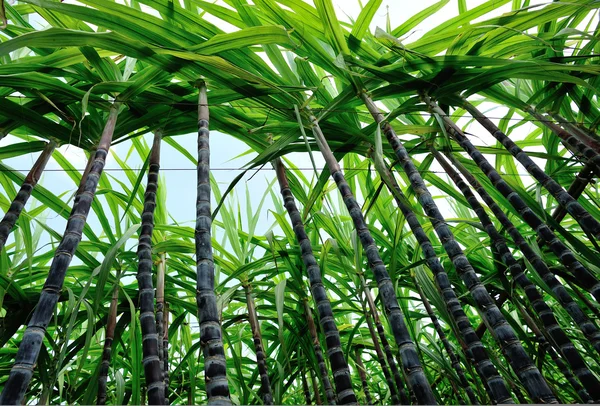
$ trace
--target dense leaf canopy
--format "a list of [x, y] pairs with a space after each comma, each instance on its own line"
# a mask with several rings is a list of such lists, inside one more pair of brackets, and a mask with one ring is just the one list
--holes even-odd
[[[531, 257], [538, 255], [597, 330], [600, 309], [586, 282], [544, 241], [513, 201], [518, 198], [551, 228], [593, 279], [600, 279], [598, 235], [585, 228], [587, 223], [562, 210], [559, 200], [498, 140], [477, 123], [483, 113], [550, 177], [577, 199], [584, 210], [600, 222], [600, 201], [592, 174], [599, 173], [599, 25], [597, 0], [578, 0], [531, 4], [529, 0], [489, 0], [469, 9], [466, 1], [440, 0], [396, 27], [390, 16], [385, 27], [375, 28], [372, 17], [385, 12], [381, 0], [363, 0], [360, 15], [345, 19], [329, 0], [227, 0], [220, 2], [196, 0], [81, 0], [75, 1], [23, 0], [3, 2], [7, 24], [0, 34], [0, 210], [5, 214], [27, 176], [6, 161], [42, 152], [50, 141], [58, 145], [51, 157], [71, 182], [64, 193], [54, 193], [42, 177], [0, 254], [0, 389], [5, 384], [29, 319], [38, 301], [82, 175], [69, 157], [74, 150], [94, 154], [112, 110], [119, 108], [112, 144], [127, 147], [107, 156], [120, 171], [102, 174], [91, 213], [48, 326], [25, 402], [95, 404], [111, 298], [117, 294], [117, 318], [108, 377], [108, 404], [142, 404], [146, 399], [139, 308], [137, 241], [142, 215], [150, 148], [147, 135], [157, 131], [179, 161], [197, 165], [196, 156], [181, 140], [198, 129], [198, 87], [207, 84], [211, 131], [234, 137], [249, 147], [247, 164], [228, 186], [213, 181], [213, 240], [217, 307], [220, 313], [229, 387], [233, 404], [262, 404], [261, 383], [250, 322], [247, 291], [254, 296], [274, 404], [296, 404], [328, 401], [305, 310], [318, 320], [301, 251], [272, 173], [264, 190], [245, 190], [241, 180], [281, 157], [324, 282], [359, 403], [392, 403], [392, 391], [380, 364], [368, 325], [371, 317], [363, 283], [372, 294], [394, 355], [399, 350], [384, 311], [384, 303], [354, 225], [327, 167], [323, 168], [315, 122], [341, 165], [391, 279], [424, 372], [438, 403], [469, 403], [462, 376], [481, 404], [490, 403], [490, 396], [470, 357], [427, 257], [399, 204], [411, 209], [430, 241], [468, 318], [516, 402], [537, 402], [495, 338], [494, 326], [487, 326], [475, 295], [471, 295], [420, 193], [364, 101], [373, 100], [410, 155], [467, 259], [558, 401], [568, 403], [585, 401], [555, 339], [534, 309], [530, 297], [509, 271], [487, 228], [435, 155], [437, 150], [465, 169], [505, 214], [532, 249], [529, 257], [487, 200], [483, 209], [543, 299], [595, 378], [600, 376], [598, 345], [565, 308]], [[167, 196], [194, 201], [195, 184], [171, 186], [162, 175], [158, 181], [152, 248], [153, 267], [165, 269], [164, 296], [168, 343], [169, 402], [195, 404], [207, 402], [196, 299], [194, 228], [167, 203]], [[515, 193], [507, 197], [463, 149], [460, 130]], [[417, 36], [420, 24], [458, 4], [459, 15]], [[329, 371], [324, 332], [315, 321]], [[388, 167], [400, 188], [389, 188]], [[446, 343], [461, 363], [456, 369]], [[437, 321], [427, 311], [430, 302]]]

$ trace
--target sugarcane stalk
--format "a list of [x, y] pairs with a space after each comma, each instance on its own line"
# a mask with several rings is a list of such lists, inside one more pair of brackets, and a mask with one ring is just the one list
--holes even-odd
[[434, 280], [444, 299], [447, 308], [455, 324], [459, 330], [459, 337], [466, 347], [465, 354], [474, 360], [476, 370], [481, 377], [491, 394], [490, 398], [497, 403], [508, 403], [512, 402], [509, 392], [504, 381], [490, 360], [483, 345], [480, 340], [481, 335], [476, 334], [468, 318], [462, 308], [456, 294], [452, 288], [447, 274], [438, 259], [432, 244], [413, 211], [407, 204], [407, 200], [400, 187], [383, 160], [376, 148], [376, 152], [373, 156], [376, 168], [382, 179], [387, 185], [397, 204], [419, 244], [427, 262], [434, 275]]
[[572, 196], [561, 186], [548, 175], [514, 142], [505, 134], [488, 118], [470, 103], [463, 99], [463, 107], [495, 138], [521, 163], [528, 173], [532, 175], [581, 226], [584, 231], [600, 239], [600, 223]]
[[552, 342], [552, 338], [546, 328], [546, 334], [540, 329], [529, 313], [521, 304], [518, 300], [511, 300], [525, 321], [527, 325], [533, 332], [541, 347], [547, 352], [570, 384], [577, 393], [583, 403], [593, 403], [593, 400], [586, 390], [571, 372], [568, 366], [558, 355], [546, 337], [547, 334]]
[[546, 303], [534, 284], [526, 275], [524, 270], [513, 256], [501, 235], [495, 227], [485, 210], [462, 178], [449, 163], [435, 148], [431, 147], [431, 152], [459, 189], [477, 215], [500, 256], [513, 278], [524, 291], [533, 308], [540, 318], [546, 330], [561, 353], [589, 393], [597, 400], [600, 396], [600, 383], [587, 366], [584, 359], [579, 353], [567, 335], [561, 328], [550, 306]]
[[120, 104], [116, 101], [111, 107], [89, 174], [81, 180], [85, 183], [78, 200], [67, 222], [65, 232], [52, 261], [48, 275], [37, 304], [21, 340], [14, 364], [0, 396], [0, 405], [18, 405], [22, 403], [33, 374], [33, 370], [36, 363], [47, 327], [51, 321], [60, 295], [69, 265], [81, 240], [83, 230], [108, 153], [117, 119]]
[[119, 296], [119, 278], [117, 274], [116, 282], [113, 290], [105, 331], [105, 338], [98, 381], [97, 405], [105, 405], [107, 398], [107, 382], [109, 369], [111, 360], [112, 346], [116, 324], [118, 300]]
[[487, 160], [467, 138], [459, 127], [449, 118], [443, 112], [437, 104], [426, 95], [421, 95], [422, 99], [432, 112], [439, 115], [445, 124], [447, 131], [469, 155], [482, 171], [490, 180], [492, 184], [509, 202], [517, 211], [526, 223], [543, 238], [562, 263], [580, 280], [593, 295], [600, 301], [600, 281], [594, 276], [578, 261], [573, 253], [532, 210], [518, 194], [504, 180]]
[[495, 338], [507, 355], [507, 359], [517, 375], [526, 387], [532, 398], [536, 402], [551, 403], [557, 402], [550, 389], [524, 349], [517, 336], [496, 305], [485, 287], [480, 281], [456, 240], [428, 190], [422, 178], [411, 159], [407, 151], [388, 122], [371, 99], [365, 92], [361, 92], [361, 97], [367, 108], [386, 136], [404, 170], [407, 175], [419, 201], [424, 209], [451, 260], [483, 317], [493, 329]]
[[[341, 347], [341, 342], [331, 306], [322, 278], [320, 268], [314, 256], [310, 241], [303, 225], [301, 216], [298, 210], [286, 176], [284, 165], [279, 158], [273, 161], [285, 206], [289, 216], [292, 227], [301, 250], [302, 260], [308, 276], [310, 288], [319, 316], [319, 321], [326, 337], [326, 346], [333, 374], [337, 397], [337, 401], [341, 404], [353, 404], [358, 401], [353, 390], [349, 368]], [[326, 388], [328, 403], [333, 400]], [[316, 351], [316, 344], [313, 336], [313, 343]], [[307, 316], [310, 312], [308, 308]]]
[[157, 333], [156, 320], [154, 309], [154, 291], [152, 277], [153, 262], [152, 257], [152, 237], [154, 226], [154, 213], [156, 205], [156, 194], [158, 187], [158, 179], [160, 163], [160, 152], [161, 134], [158, 130], [154, 136], [153, 146], [150, 155], [147, 187], [144, 197], [144, 203], [137, 255], [139, 259], [137, 277], [139, 289], [139, 300], [140, 320], [142, 336], [143, 363], [145, 376], [148, 403], [154, 405], [163, 405], [165, 400], [164, 383], [162, 377], [162, 367], [159, 355], [159, 337]]
[[19, 217], [41, 176], [47, 163], [51, 156], [56, 146], [55, 142], [51, 140], [46, 145], [26, 177], [23, 182], [20, 189], [0, 222], [0, 252], [4, 247], [9, 235], [16, 223]]
[[77, 190], [74, 195], [72, 208], [71, 215], [73, 214], [76, 208], [86, 183], [87, 176], [88, 176], [95, 161], [95, 152], [91, 153], [89, 157], [83, 172], [82, 171], [82, 176]]
[[484, 188], [471, 173], [450, 154], [446, 154], [453, 164], [478, 193], [497, 218], [528, 261], [531, 263], [533, 268], [553, 292], [556, 298], [562, 306], [579, 327], [586, 337], [592, 344], [595, 349], [600, 353], [600, 330], [594, 325], [561, 283], [558, 280], [538, 254], [534, 251], [514, 225], [495, 201], [491, 197]]
[[402, 359], [402, 365], [406, 374], [409, 387], [420, 404], [433, 404], [437, 403], [419, 360], [415, 345], [411, 338], [404, 320], [392, 282], [385, 265], [381, 259], [375, 242], [367, 226], [359, 205], [354, 197], [336, 160], [323, 134], [316, 118], [309, 110], [309, 119], [311, 127], [319, 148], [349, 212], [364, 250], [369, 265], [377, 283], [379, 290], [392, 331]]
[[[371, 311], [367, 311], [366, 307], [363, 301], [361, 300], [364, 315], [374, 347], [378, 361], [381, 367], [388, 386], [390, 390], [390, 395], [393, 405], [400, 404], [400, 400], [398, 396], [398, 389], [395, 384], [387, 364], [385, 356], [383, 352], [372, 320]], [[401, 404], [408, 404], [408, 399], [404, 391], [402, 391], [403, 399]]]
[[384, 328], [381, 322], [374, 300], [362, 274], [359, 274], [359, 276], [365, 297], [370, 310], [370, 314], [372, 317], [380, 340], [383, 347], [386, 358], [394, 379], [397, 391], [399, 393], [402, 404], [408, 404], [409, 400], [405, 392], [405, 388], [403, 380], [394, 358], [393, 352], [386, 337]]
[[262, 339], [256, 308], [252, 294], [251, 284], [247, 283], [244, 286], [248, 311], [248, 316], [252, 333], [258, 369], [261, 380], [261, 397], [264, 405], [273, 405], [273, 397], [267, 368], [266, 359]]
[[308, 303], [308, 298], [303, 298], [305, 317], [307, 321], [308, 330], [310, 334], [313, 347], [319, 368], [322, 382], [326, 395], [328, 405], [336, 405], [336, 396], [330, 382], [327, 369], [321, 348], [321, 346], [312, 314], [312, 310]]
[[365, 394], [366, 405], [371, 405], [373, 404], [370, 393], [367, 380], [366, 370], [362, 361], [361, 356], [360, 350], [357, 346], [355, 349], [355, 356], [356, 364], [359, 376], [362, 385], [364, 396]]
[[197, 185], [195, 242], [197, 273], [197, 283], [196, 300], [198, 309], [200, 328], [200, 343], [203, 351], [206, 389], [209, 404], [231, 404], [227, 376], [227, 367], [223, 345], [220, 320], [214, 288], [215, 277], [211, 236], [211, 228], [212, 220], [210, 206], [211, 187], [210, 181], [209, 113], [206, 84], [200, 81], [199, 86], [198, 125], [198, 152]]
[[164, 334], [164, 305], [165, 301], [164, 297], [165, 283], [165, 276], [166, 258], [165, 253], [160, 253], [157, 265], [156, 290], [156, 317], [155, 321], [158, 340], [158, 351], [163, 383], [164, 381], [164, 376], [165, 372], [163, 340]]
[[421, 300], [438, 336], [442, 343], [451, 362], [453, 368], [457, 374], [461, 386], [466, 393], [472, 405], [479, 405], [479, 402], [473, 390], [467, 380], [464, 371], [461, 366], [458, 358], [449, 342], [429, 301], [425, 295], [419, 283], [413, 278], [414, 283]]

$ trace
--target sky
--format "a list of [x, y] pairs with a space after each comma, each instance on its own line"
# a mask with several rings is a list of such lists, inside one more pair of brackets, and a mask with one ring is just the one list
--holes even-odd
[[[194, 166], [163, 141], [161, 159], [161, 185], [167, 185], [167, 203], [168, 209], [178, 222], [192, 226], [195, 218], [196, 174]], [[240, 172], [234, 168], [240, 168], [256, 155], [252, 153], [239, 158], [234, 158], [248, 151], [246, 145], [231, 136], [215, 131], [211, 131], [211, 164], [214, 176], [223, 191]], [[384, 0], [370, 27], [372, 32], [378, 27], [385, 27], [388, 12], [392, 27], [398, 26], [411, 16], [437, 2], [433, 0], [410, 1], [392, 0]], [[250, 172], [237, 187], [237, 195], [244, 199], [245, 188], [249, 188], [253, 208], [257, 206], [268, 184], [274, 177], [274, 173], [266, 167], [258, 173]], [[66, 193], [69, 197], [75, 190], [76, 186], [65, 173], [60, 172], [60, 166], [51, 159], [41, 180], [41, 184], [56, 194]], [[410, 42], [441, 23], [458, 14], [458, 0], [451, 0], [445, 7], [410, 33]], [[334, 0], [338, 17], [342, 20], [356, 19], [361, 9], [359, 2], [352, 0]], [[84, 169], [86, 161], [83, 152], [74, 146], [66, 146], [59, 148], [76, 168]], [[28, 170], [37, 157], [36, 153], [6, 160], [6, 163], [14, 168]], [[177, 136], [177, 141], [190, 151], [191, 155], [196, 155], [196, 133]], [[274, 219], [268, 214], [273, 205], [268, 200], [262, 211], [262, 221], [257, 231], [259, 235], [267, 229]], [[310, 168], [311, 164], [307, 154], [294, 153], [288, 157], [299, 167]], [[109, 175], [118, 179], [124, 179], [124, 173], [112, 171], [119, 168], [115, 160], [109, 155], [106, 168]], [[63, 230], [66, 222], [63, 218], [51, 213], [47, 223], [58, 231]], [[129, 141], [112, 147], [112, 151], [123, 159], [131, 145]], [[493, 141], [488, 137], [481, 127], [473, 125], [471, 131], [483, 135], [478, 139], [485, 144], [493, 145]], [[142, 164], [141, 160], [134, 157], [127, 162], [134, 168], [140, 168]], [[8, 136], [0, 142], [0, 148], [15, 141], [14, 137]], [[467, 0], [467, 7], [472, 8], [484, 2], [480, 0]], [[100, 225], [92, 213], [88, 220], [95, 229]], [[231, 28], [213, 17], [212, 22], [226, 30]], [[315, 156], [319, 168], [323, 167], [323, 161], [317, 152]], [[152, 140], [151, 133], [143, 137], [149, 145]], [[449, 206], [441, 202], [441, 208], [449, 214]], [[506, 11], [510, 11], [511, 1], [502, 8]], [[501, 115], [501, 110], [494, 115]], [[431, 168], [438, 171], [442, 168]], [[309, 169], [307, 176], [313, 171]]]

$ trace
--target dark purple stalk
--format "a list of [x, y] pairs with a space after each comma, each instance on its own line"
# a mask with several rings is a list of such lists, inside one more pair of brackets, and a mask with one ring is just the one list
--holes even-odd
[[[165, 335], [164, 326], [164, 309], [165, 301], [164, 296], [165, 270], [166, 264], [165, 253], [161, 253], [157, 266], [157, 270], [156, 305], [156, 315], [155, 319], [158, 342], [158, 352], [161, 369], [162, 379], [165, 383], [165, 368], [166, 364], [164, 360], [164, 333]], [[166, 385], [165, 387], [165, 403], [168, 399], [166, 392]]]
[[500, 256], [513, 278], [524, 291], [533, 308], [540, 318], [546, 330], [561, 353], [590, 394], [596, 399], [600, 399], [600, 383], [589, 369], [584, 360], [566, 334], [561, 328], [550, 306], [546, 303], [533, 282], [529, 280], [520, 264], [516, 261], [502, 237], [494, 225], [483, 207], [459, 174], [454, 169], [438, 151], [431, 147], [432, 153], [459, 189], [477, 215]]
[[505, 134], [489, 119], [474, 106], [465, 100], [463, 100], [463, 107], [495, 138], [521, 163], [524, 167], [556, 200], [580, 225], [584, 231], [600, 239], [600, 223], [572, 196], [561, 186], [548, 175], [517, 145]]
[[11, 204], [8, 210], [0, 222], [0, 251], [2, 251], [10, 233], [15, 225], [26, 203], [30, 197], [34, 188], [38, 182], [50, 157], [55, 149], [56, 145], [55, 141], [49, 141], [46, 145], [22, 184], [20, 189]]
[[303, 370], [300, 373], [304, 396], [306, 405], [311, 405], [311, 397], [310, 390], [306, 377], [306, 372], [307, 371]]
[[39, 299], [19, 346], [14, 365], [11, 370], [0, 397], [0, 405], [18, 405], [22, 403], [33, 374], [33, 370], [36, 363], [47, 327], [51, 321], [60, 295], [69, 265], [81, 240], [83, 230], [105, 162], [112, 139], [119, 109], [119, 103], [115, 103], [111, 106], [109, 115], [97, 149], [95, 153], [95, 158], [88, 175], [81, 179], [86, 184], [82, 189], [76, 204], [67, 222], [66, 229], [62, 239], [58, 246], [45, 283]]
[[[588, 163], [580, 170], [579, 174], [576, 175], [574, 180], [567, 191], [567, 193], [573, 197], [573, 198], [578, 199], [585, 190], [588, 184], [593, 181], [593, 175], [592, 171], [593, 165]], [[552, 214], [552, 217], [559, 225], [567, 213], [566, 209], [562, 206], [558, 206]], [[545, 242], [538, 236], [536, 241], [538, 245], [543, 246]], [[551, 225], [548, 226], [552, 229]]]
[[[371, 315], [371, 311], [367, 310], [363, 301], [362, 305], [365, 318], [379, 363], [381, 367], [388, 386], [390, 390], [390, 396], [393, 404], [400, 404], [400, 400], [398, 396], [398, 390], [390, 373], [390, 371], [386, 362], [386, 358], [381, 348], [381, 345], [373, 324], [373, 319]], [[403, 397], [402, 404], [408, 404], [408, 399], [405, 393], [402, 391]]]
[[158, 181], [160, 162], [160, 150], [161, 134], [157, 130], [155, 134], [149, 164], [148, 180], [144, 198], [144, 203], [137, 255], [139, 260], [137, 276], [139, 292], [139, 300], [140, 320], [143, 344], [142, 346], [144, 371], [146, 380], [146, 386], [148, 403], [152, 405], [163, 405], [165, 400], [164, 391], [164, 383], [162, 379], [162, 371], [159, 353], [159, 339], [156, 327], [156, 318], [154, 310], [154, 291], [152, 277], [153, 262], [152, 257], [152, 237], [154, 226], [154, 213], [156, 205], [156, 194], [158, 187]]
[[[517, 211], [526, 223], [543, 238], [550, 248], [564, 265], [573, 273], [596, 298], [600, 302], [600, 282], [578, 261], [573, 253], [532, 210], [518, 194], [504, 180], [487, 160], [467, 138], [459, 127], [440, 109], [438, 105], [427, 96], [422, 94], [422, 99], [433, 112], [439, 115], [444, 122], [448, 132], [469, 155], [482, 171], [490, 180], [492, 184], [509, 202]], [[551, 122], [550, 125], [558, 127]]]
[[428, 190], [421, 176], [408, 153], [391, 126], [368, 95], [364, 92], [360, 94], [370, 113], [381, 128], [404, 170], [407, 175], [420, 203], [429, 219], [444, 248], [472, 297], [483, 318], [488, 322], [494, 332], [495, 338], [507, 356], [510, 365], [528, 390], [533, 402], [546, 403], [555, 403], [556, 399], [539, 371], [535, 366], [514, 331], [494, 302], [491, 296], [478, 277], [456, 240]]
[[521, 234], [499, 206], [470, 172], [450, 154], [446, 155], [454, 165], [477, 192], [492, 211], [501, 224], [506, 230], [514, 242], [525, 257], [531, 264], [533, 268], [553, 292], [556, 298], [562, 306], [579, 327], [595, 349], [600, 353], [600, 332], [570, 295], [566, 289], [558, 280], [545, 263], [529, 245]]
[[589, 130], [581, 126], [575, 125], [559, 115], [560, 114], [549, 112], [551, 113], [547, 113], [562, 126], [571, 134], [575, 136], [581, 142], [585, 144], [590, 148], [597, 152], [600, 152], [600, 141], [597, 135]]
[[366, 299], [368, 305], [380, 340], [383, 347], [387, 362], [391, 370], [395, 383], [397, 392], [399, 393], [402, 404], [408, 404], [409, 400], [405, 392], [405, 386], [402, 377], [395, 361], [393, 352], [385, 334], [385, 331], [380, 319], [378, 311], [370, 291], [362, 274], [359, 275], [360, 279]]
[[200, 327], [200, 341], [204, 356], [204, 362], [206, 391], [209, 404], [231, 404], [227, 376], [227, 368], [221, 330], [220, 319], [214, 289], [214, 280], [215, 276], [211, 238], [211, 228], [212, 220], [210, 206], [211, 187], [210, 181], [209, 113], [206, 86], [203, 81], [199, 86], [198, 127], [198, 152], [197, 187], [195, 241], [197, 268], [197, 287], [196, 298], [198, 310]]
[[398, 206], [404, 216], [424, 255], [428, 265], [434, 275], [434, 280], [443, 298], [450, 315], [459, 331], [458, 338], [462, 340], [468, 360], [472, 359], [475, 365], [476, 370], [491, 393], [490, 398], [497, 403], [509, 403], [513, 401], [504, 381], [491, 361], [480, 339], [480, 335], [476, 334], [451, 285], [448, 275], [442, 266], [430, 241], [413, 210], [406, 203], [406, 198], [397, 182], [387, 167], [378, 168], [382, 180], [386, 183]]
[[404, 320], [404, 316], [400, 308], [393, 284], [386, 268], [379, 254], [378, 249], [365, 221], [359, 205], [354, 196], [323, 134], [316, 118], [311, 112], [309, 118], [314, 135], [320, 150], [326, 162], [332, 177], [335, 181], [354, 224], [356, 231], [364, 250], [367, 260], [378, 286], [380, 295], [397, 345], [402, 359], [402, 365], [406, 374], [409, 387], [420, 404], [437, 404], [429, 383], [426, 378], [417, 353], [415, 345], [410, 335]]
[[[281, 192], [297, 241], [300, 246], [303, 262], [307, 272], [311, 291], [319, 316], [319, 321], [325, 335], [327, 351], [333, 373], [337, 399], [340, 404], [354, 404], [358, 402], [353, 390], [349, 368], [341, 347], [341, 339], [334, 319], [330, 301], [323, 283], [320, 268], [314, 256], [310, 241], [303, 225], [300, 213], [298, 210], [285, 173], [285, 168], [279, 158], [272, 163], [276, 170]], [[329, 392], [327, 401], [331, 401]], [[311, 309], [306, 309], [308, 315]]]
[[417, 291], [424, 305], [426, 311], [433, 324], [434, 328], [446, 351], [451, 362], [453, 368], [457, 374], [461, 386], [466, 393], [472, 405], [479, 405], [479, 402], [473, 390], [467, 380], [464, 371], [461, 366], [458, 358], [444, 332], [435, 313], [417, 280], [413, 278]]
[[547, 330], [545, 335], [538, 327], [532, 316], [529, 314], [528, 310], [525, 310], [518, 300], [512, 300], [513, 303], [517, 308], [528, 326], [533, 332], [537, 339], [541, 348], [548, 353], [559, 369], [573, 388], [577, 393], [583, 403], [592, 403], [593, 401], [589, 394], [571, 372], [567, 364], [559, 357], [557, 353], [547, 340], [546, 335], [551, 336]]

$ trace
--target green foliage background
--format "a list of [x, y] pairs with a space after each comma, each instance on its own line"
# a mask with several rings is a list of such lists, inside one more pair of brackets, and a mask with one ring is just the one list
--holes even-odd
[[[320, 154], [303, 114], [305, 106], [313, 110], [357, 197], [392, 279], [427, 376], [440, 403], [460, 403], [465, 395], [415, 290], [417, 280], [433, 306], [480, 399], [488, 398], [477, 374], [467, 366], [447, 310], [417, 244], [373, 164], [380, 134], [354, 89], [358, 83], [379, 103], [447, 214], [447, 221], [488, 290], [502, 302], [501, 310], [562, 402], [576, 402], [578, 397], [527, 326], [522, 312], [530, 306], [493, 255], [488, 237], [464, 198], [430, 156], [429, 146], [458, 153], [459, 149], [419, 100], [417, 91], [426, 91], [444, 104], [452, 105], [458, 93], [498, 118], [499, 127], [567, 189], [585, 163], [566, 149], [541, 122], [524, 111], [525, 104], [560, 116], [595, 133], [600, 117], [598, 106], [598, 1], [586, 0], [530, 5], [528, 0], [491, 0], [468, 10], [465, 0], [457, 0], [460, 14], [412, 41], [411, 30], [451, 2], [442, 0], [399, 25], [373, 30], [370, 23], [382, 0], [367, 1], [355, 22], [339, 22], [329, 1], [316, 0], [314, 5], [298, 0], [227, 0], [223, 4], [197, 0], [143, 0], [135, 1], [79, 0], [76, 5], [48, 0], [24, 0], [5, 4], [8, 26], [0, 32], [0, 138], [10, 133], [13, 144], [0, 143], [1, 161], [44, 149], [44, 139], [90, 152], [98, 141], [112, 100], [118, 95], [125, 105], [119, 115], [113, 145], [127, 142], [128, 152], [110, 155], [125, 176], [103, 174], [93, 209], [94, 226], [87, 226], [44, 343], [27, 399], [28, 403], [94, 403], [107, 314], [113, 286], [119, 285], [118, 321], [109, 380], [109, 403], [141, 404], [143, 397], [141, 334], [136, 313], [137, 294], [135, 245], [142, 207], [146, 158], [150, 150], [141, 135], [159, 129], [184, 163], [196, 164], [195, 156], [178, 142], [178, 136], [197, 131], [197, 79], [207, 80], [212, 128], [243, 141], [255, 154], [244, 169], [252, 171], [290, 153]], [[250, 282], [255, 294], [276, 404], [304, 404], [301, 376], [319, 376], [301, 300], [310, 295], [300, 255], [276, 186], [268, 184], [258, 207], [240, 182], [245, 171], [227, 187], [214, 183], [215, 204], [214, 241], [218, 298], [233, 402], [240, 404], [260, 404], [258, 375], [242, 285]], [[372, 280], [350, 219], [327, 170], [301, 171], [287, 159], [288, 176], [322, 270], [360, 401], [364, 401], [352, 350], [359, 345], [375, 402], [389, 403], [389, 395], [365, 322], [358, 274]], [[72, 196], [82, 175], [58, 150], [52, 157], [71, 178], [70, 193], [52, 194], [41, 181], [0, 257], [0, 389], [9, 373], [28, 316], [37, 302], [63, 227], [51, 227], [45, 218], [68, 218]], [[194, 200], [193, 188], [172, 188], [160, 178], [153, 251], [156, 259], [166, 254], [166, 300], [169, 306], [170, 402], [193, 404], [206, 402], [196, 314], [193, 227], [176, 221], [165, 201], [167, 194]], [[448, 113], [464, 128], [481, 132], [469, 136], [531, 208], [551, 225], [594, 275], [600, 276], [598, 247], [569, 215], [559, 225], [550, 218], [558, 203], [539, 185], [535, 184], [506, 150], [476, 127], [462, 108]], [[536, 243], [536, 235], [470, 160], [456, 154], [501, 206], [584, 307], [594, 298], [582, 291], [553, 254]], [[474, 326], [482, 321], [400, 169], [394, 173], [432, 242]], [[600, 374], [597, 355], [536, 273], [529, 272], [560, 322], [596, 375]], [[0, 161], [0, 209], [5, 213], [25, 176]], [[515, 392], [526, 393], [488, 331], [482, 338], [496, 367]], [[600, 219], [599, 198], [594, 182], [587, 187], [579, 201], [595, 218]], [[206, 20], [209, 15], [235, 27], [228, 33]], [[380, 155], [390, 164], [396, 159], [385, 141]], [[597, 321], [598, 305], [591, 302], [588, 316]], [[260, 214], [265, 204], [271, 207], [266, 225]], [[33, 28], [32, 19], [43, 19], [44, 29]], [[509, 3], [513, 11], [502, 14], [496, 10]]]

